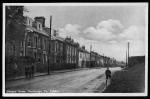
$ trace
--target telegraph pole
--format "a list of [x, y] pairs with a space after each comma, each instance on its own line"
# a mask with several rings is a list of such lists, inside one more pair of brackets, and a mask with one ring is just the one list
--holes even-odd
[[105, 67], [105, 63], [104, 54], [103, 52], [103, 67]]
[[91, 57], [92, 45], [90, 45], [90, 67], [91, 65]]
[[129, 66], [129, 41], [128, 43], [128, 68]]
[[51, 30], [52, 20], [52, 16], [50, 16], [50, 29], [49, 33], [50, 31], [49, 36], [49, 43], [50, 41], [49, 46], [49, 55], [48, 58], [49, 56], [48, 65], [48, 74], [50, 74], [50, 66], [51, 54]]
[[127, 53], [127, 49], [126, 51], [126, 68], [128, 64], [127, 62], [128, 60]]

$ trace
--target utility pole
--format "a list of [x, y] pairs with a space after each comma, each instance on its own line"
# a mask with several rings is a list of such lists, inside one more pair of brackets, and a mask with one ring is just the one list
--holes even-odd
[[126, 51], [126, 68], [128, 64], [127, 62], [128, 60], [127, 53], [127, 49]]
[[91, 57], [92, 45], [90, 45], [90, 68], [91, 66]]
[[128, 68], [129, 66], [129, 41], [128, 43]]
[[104, 58], [104, 52], [103, 55], [103, 68], [104, 66], [104, 61], [105, 63]]
[[28, 31], [25, 31], [25, 35], [24, 42], [24, 49], [23, 56], [26, 56], [26, 47], [27, 37]]
[[49, 46], [49, 55], [48, 58], [49, 56], [48, 65], [48, 74], [50, 74], [50, 65], [51, 61], [50, 63], [51, 57], [51, 30], [52, 20], [52, 16], [50, 16], [50, 29], [49, 33], [50, 31], [49, 36], [49, 43], [50, 41]]

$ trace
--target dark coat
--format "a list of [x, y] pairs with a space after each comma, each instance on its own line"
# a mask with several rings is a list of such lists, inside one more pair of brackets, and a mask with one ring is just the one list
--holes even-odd
[[105, 73], [105, 75], [111, 75], [111, 71], [110, 70], [106, 70]]

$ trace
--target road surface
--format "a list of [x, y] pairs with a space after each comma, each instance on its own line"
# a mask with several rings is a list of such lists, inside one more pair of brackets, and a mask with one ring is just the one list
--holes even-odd
[[[43, 92], [47, 93], [51, 92], [66, 93], [85, 93], [98, 92], [96, 91], [98, 87], [99, 92], [101, 92], [104, 88], [105, 77], [104, 73], [106, 69], [107, 68], [92, 68], [94, 69], [90, 69], [75, 71], [63, 73], [60, 73], [52, 75], [49, 75], [37, 77], [34, 78], [29, 80], [25, 79], [15, 81], [7, 82], [6, 85], [6, 92], [25, 92], [34, 93]], [[120, 70], [119, 66], [114, 68], [110, 68], [110, 70], [114, 72], [115, 71]]]

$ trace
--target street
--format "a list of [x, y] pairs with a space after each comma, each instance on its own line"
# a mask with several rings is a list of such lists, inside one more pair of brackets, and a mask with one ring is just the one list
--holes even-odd
[[[105, 77], [104, 73], [106, 69], [107, 68], [94, 68], [92, 69], [88, 69], [76, 71], [68, 72], [64, 73], [60, 73], [56, 74], [43, 76], [37, 77], [34, 78], [29, 80], [25, 79], [13, 81], [6, 82], [6, 92], [12, 92], [10, 91], [21, 92], [51, 92], [68, 93], [81, 93], [92, 92], [96, 92], [96, 89], [99, 88], [99, 92], [100, 92], [104, 89], [105, 85]], [[118, 67], [110, 68], [110, 69], [112, 72], [122, 69]]]

